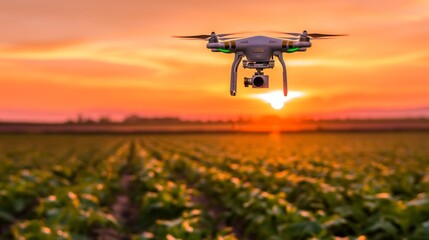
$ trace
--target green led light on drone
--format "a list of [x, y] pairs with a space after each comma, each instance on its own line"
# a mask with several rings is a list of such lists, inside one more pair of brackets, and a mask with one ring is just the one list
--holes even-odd
[[299, 50], [301, 48], [296, 47], [294, 48], [287, 49], [287, 52], [291, 53]]
[[231, 50], [220, 48], [216, 49], [220, 51], [220, 52], [229, 53], [231, 52]]

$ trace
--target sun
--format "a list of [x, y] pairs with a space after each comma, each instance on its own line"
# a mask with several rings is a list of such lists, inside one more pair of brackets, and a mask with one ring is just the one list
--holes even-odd
[[253, 95], [254, 98], [257, 98], [271, 104], [272, 108], [278, 110], [282, 109], [284, 107], [285, 103], [295, 98], [298, 98], [303, 96], [304, 95], [302, 92], [294, 91], [289, 91], [288, 96], [286, 97], [284, 96], [282, 91], [274, 91], [269, 93], [257, 94]]
[[279, 99], [273, 99], [270, 104], [271, 104], [271, 105], [274, 109], [279, 110], [283, 108], [284, 104], [283, 100]]

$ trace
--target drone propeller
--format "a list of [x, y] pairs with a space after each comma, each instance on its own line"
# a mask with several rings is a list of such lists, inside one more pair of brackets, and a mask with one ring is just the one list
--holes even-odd
[[171, 36], [176, 38], [191, 39], [189, 40], [198, 39], [205, 40], [211, 36], [212, 35], [194, 35], [190, 36]]
[[[288, 37], [280, 37], [281, 39], [292, 40], [297, 41], [295, 40], [300, 40], [300, 38], [292, 37], [294, 38]], [[325, 37], [327, 38], [323, 37], [325, 38], [312, 38], [312, 40], [322, 40], [333, 39], [335, 38], [329, 37], [330, 38]]]
[[[302, 33], [290, 32], [273, 32], [275, 33], [284, 34], [299, 37], [310, 37], [313, 39], [329, 39], [333, 37], [346, 36], [348, 35], [346, 34], [332, 34], [314, 33], [308, 33], [308, 32], [304, 30]], [[295, 40], [294, 38], [290, 38], [292, 41], [292, 39]], [[330, 38], [325, 38], [328, 37]], [[300, 38], [295, 38], [298, 39]]]
[[206, 40], [213, 36], [219, 37], [218, 38], [218, 39], [223, 40], [234, 39], [232, 38], [222, 38], [230, 35], [234, 35], [244, 33], [244, 32], [229, 33], [223, 34], [217, 34], [213, 32], [209, 35], [199, 35], [181, 36], [173, 36], [171, 37], [186, 39], [192, 40], [193, 39]]

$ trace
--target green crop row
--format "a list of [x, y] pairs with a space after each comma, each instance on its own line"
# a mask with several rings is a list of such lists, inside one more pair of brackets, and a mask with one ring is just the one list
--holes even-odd
[[[194, 142], [187, 144], [166, 141], [162, 146], [155, 144], [153, 151], [165, 159], [174, 158], [182, 168], [177, 172], [186, 171], [190, 182], [195, 182], [196, 178], [210, 197], [217, 198], [221, 205], [226, 208], [232, 223], [236, 219], [245, 219], [245, 236], [258, 236], [258, 238], [265, 238], [277, 236], [281, 239], [292, 238], [290, 239], [305, 238], [312, 235], [322, 237], [366, 235], [370, 238], [385, 239], [393, 239], [407, 236], [416, 239], [427, 237], [428, 231], [428, 186], [427, 175], [417, 169], [413, 171], [400, 169], [390, 168], [381, 164], [366, 164], [365, 168], [366, 172], [356, 172], [352, 169], [342, 168], [334, 161], [331, 166], [329, 162], [313, 160], [298, 165], [296, 161], [282, 162], [284, 163], [265, 161], [266, 162], [252, 160], [239, 162], [240, 160], [218, 152], [200, 142]], [[290, 222], [271, 217], [269, 213], [270, 209], [284, 209], [285, 206], [269, 205], [260, 197], [256, 199], [252, 198], [250, 192], [265, 193], [261, 195], [275, 196], [295, 207], [313, 220], [303, 219]], [[300, 227], [309, 227], [307, 234], [302, 228], [299, 232], [303, 235], [294, 235], [287, 231], [282, 231], [294, 225], [296, 221]], [[258, 215], [256, 210], [250, 206], [263, 206], [262, 214]], [[241, 184], [243, 188], [238, 188], [231, 183]], [[287, 216], [286, 212], [281, 214], [282, 218]], [[265, 226], [261, 220], [269, 221]], [[407, 189], [407, 194], [397, 194], [403, 192]], [[371, 181], [375, 178], [381, 181]], [[255, 218], [260, 221], [254, 223]], [[196, 176], [192, 176], [192, 170]], [[280, 224], [285, 221], [285, 225]]]
[[[60, 153], [68, 152], [69, 158], [50, 164], [54, 160], [48, 159], [44, 165], [44, 160], [32, 155], [31, 161], [23, 159], [25, 167], [17, 172], [12, 169], [2, 169], [8, 174], [8, 181], [0, 181], [0, 221], [3, 226], [7, 226], [9, 230], [1, 234], [6, 238], [12, 237], [16, 239], [70, 239], [93, 234], [94, 229], [103, 226], [117, 226], [116, 220], [109, 213], [107, 208], [118, 187], [116, 183], [118, 178], [117, 171], [110, 171], [120, 167], [122, 158], [127, 152], [127, 145], [115, 140], [109, 143], [109, 147], [101, 150], [101, 146], [95, 143], [90, 148], [91, 152], [68, 150], [69, 146], [63, 144]], [[55, 157], [56, 152], [52, 150], [51, 156]], [[50, 152], [40, 147], [38, 151], [44, 150]], [[6, 152], [6, 156], [12, 156]]]
[[429, 239], [429, 135], [417, 133], [382, 133], [378, 134], [346, 133], [340, 134], [300, 134], [278, 135], [247, 134], [241, 135], [147, 135], [127, 137], [102, 135], [97, 136], [37, 135], [0, 135], [0, 239], [92, 239], [96, 238], [169, 239], [331, 239], [342, 237], [365, 239]]

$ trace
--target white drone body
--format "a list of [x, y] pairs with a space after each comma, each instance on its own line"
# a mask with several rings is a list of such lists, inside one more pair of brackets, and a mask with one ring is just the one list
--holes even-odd
[[278, 57], [283, 69], [283, 92], [286, 97], [288, 92], [286, 65], [283, 58], [283, 53], [292, 53], [298, 51], [306, 51], [311, 45], [310, 38], [318, 38], [340, 36], [344, 35], [321, 34], [317, 33], [310, 34], [305, 31], [301, 33], [277, 32], [275, 33], [286, 34], [296, 36], [293, 38], [278, 38], [263, 36], [255, 36], [244, 38], [223, 38], [226, 36], [235, 34], [237, 33], [223, 34], [216, 34], [212, 31], [211, 35], [176, 36], [180, 38], [191, 39], [199, 39], [208, 40], [207, 48], [213, 52], [234, 53], [235, 55], [231, 70], [230, 87], [230, 95], [235, 96], [237, 92], [237, 73], [238, 67], [243, 57], [247, 57], [243, 62], [243, 68], [256, 69], [255, 74], [250, 78], [244, 77], [244, 83], [245, 87], [251, 86], [254, 88], [269, 88], [269, 76], [263, 73], [264, 68], [274, 68], [274, 56]]

